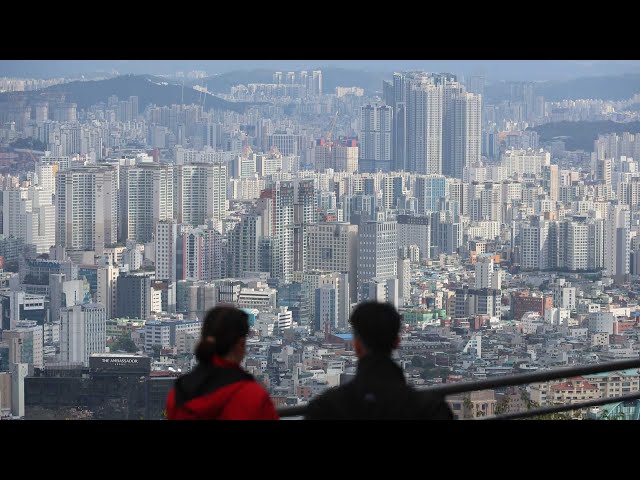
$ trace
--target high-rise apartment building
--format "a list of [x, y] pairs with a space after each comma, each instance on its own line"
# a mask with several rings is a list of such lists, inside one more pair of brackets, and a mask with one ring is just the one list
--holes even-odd
[[106, 349], [106, 314], [104, 305], [94, 303], [60, 309], [60, 359], [62, 363], [81, 364], [88, 368], [90, 355], [96, 353], [103, 353]]
[[153, 164], [139, 164], [132, 167], [122, 168], [120, 189], [121, 201], [120, 219], [122, 223], [122, 241], [130, 239], [140, 243], [146, 243], [152, 241], [155, 227], [158, 221], [172, 219], [174, 206], [173, 167], [169, 166]]
[[359, 147], [359, 163], [358, 170], [361, 172], [374, 172], [379, 171], [388, 172], [393, 169], [392, 161], [393, 149], [392, 137], [393, 129], [393, 108], [389, 105], [373, 105], [369, 104], [361, 107], [361, 129]]
[[345, 273], [350, 274], [349, 283], [350, 298], [352, 303], [357, 302], [357, 293], [355, 275], [357, 271], [358, 251], [358, 226], [344, 223], [321, 223], [308, 226], [307, 231], [309, 247], [306, 264], [306, 270], [319, 270]]
[[203, 225], [210, 219], [221, 221], [226, 217], [227, 207], [227, 166], [221, 163], [191, 163], [193, 164], [177, 165], [174, 170], [175, 174], [174, 185], [174, 217], [177, 222], [194, 226]]
[[108, 245], [116, 243], [118, 228], [118, 196], [117, 191], [118, 179], [116, 170], [110, 167], [102, 167], [90, 166], [61, 171], [56, 175], [56, 244], [70, 249], [85, 250], [100, 252]]
[[368, 282], [374, 278], [386, 279], [397, 277], [397, 262], [398, 258], [397, 251], [398, 246], [397, 235], [397, 222], [393, 220], [374, 221], [361, 222], [358, 233], [358, 266], [357, 271], [358, 293], [358, 300], [362, 301], [368, 299]]

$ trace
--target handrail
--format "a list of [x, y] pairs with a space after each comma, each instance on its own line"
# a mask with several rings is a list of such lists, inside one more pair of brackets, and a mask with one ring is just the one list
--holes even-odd
[[473, 419], [475, 420], [501, 420], [522, 419], [536, 416], [580, 409], [590, 407], [604, 405], [632, 400], [640, 399], [640, 392], [636, 392], [631, 394], [615, 397], [609, 397], [596, 399], [575, 404], [554, 406], [550, 407], [544, 407], [531, 410], [523, 411], [485, 417], [479, 417]]
[[[460, 393], [483, 390], [507, 386], [513, 386], [545, 381], [568, 378], [583, 375], [635, 368], [640, 368], [640, 358], [616, 361], [583, 366], [558, 368], [551, 370], [547, 370], [480, 380], [472, 382], [463, 382], [433, 386], [418, 391], [427, 393], [434, 393], [444, 396]], [[292, 407], [285, 407], [277, 410], [280, 417], [302, 416], [306, 411], [306, 404]], [[616, 399], [612, 399], [609, 403], [613, 403]]]
[[304, 405], [300, 405], [289, 407], [285, 407], [277, 409], [279, 417], [290, 417], [301, 416], [305, 414], [307, 408], [307, 404], [302, 404]]
[[506, 376], [469, 382], [439, 385], [426, 388], [421, 391], [443, 395], [450, 395], [458, 393], [463, 393], [471, 391], [477, 391], [501, 387], [519, 385], [573, 377], [583, 375], [635, 368], [640, 368], [640, 358], [637, 359], [609, 362], [592, 365], [572, 367], [566, 367], [550, 370]]

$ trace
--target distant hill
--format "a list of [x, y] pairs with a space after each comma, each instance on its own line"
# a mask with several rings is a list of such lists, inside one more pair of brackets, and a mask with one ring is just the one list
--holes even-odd
[[209, 92], [218, 93], [229, 93], [231, 87], [239, 84], [258, 83], [272, 83], [274, 70], [256, 69], [257, 70], [234, 71], [190, 81], [190, 85], [197, 85], [206, 86]]
[[388, 73], [356, 70], [352, 70], [343, 68], [327, 68], [323, 69], [323, 87], [326, 93], [333, 93], [337, 86], [351, 87], [354, 86], [363, 88], [367, 93], [371, 94], [375, 92], [382, 92], [382, 84], [385, 79], [392, 80], [392, 72]]
[[540, 142], [543, 143], [551, 141], [557, 137], [564, 137], [566, 149], [571, 151], [576, 150], [593, 151], [594, 142], [600, 134], [629, 132], [634, 133], [640, 132], [640, 122], [621, 123], [610, 121], [600, 121], [590, 122], [586, 121], [570, 122], [553, 122], [531, 128], [540, 134]]
[[546, 82], [541, 84], [536, 89], [536, 94], [544, 96], [546, 101], [558, 101], [564, 99], [591, 99], [614, 100], [625, 100], [640, 92], [640, 75], [636, 74], [628, 74], [617, 76], [585, 77], [567, 81]]
[[[382, 81], [386, 78], [391, 78], [391, 73], [387, 74], [380, 72], [372, 72], [334, 67], [318, 67], [323, 73], [323, 92], [328, 93], [334, 93], [336, 85], [348, 87], [355, 86], [364, 88], [367, 93], [380, 92], [382, 88]], [[258, 83], [272, 83], [275, 70], [257, 69], [244, 71], [234, 71], [191, 81], [190, 85], [205, 85], [210, 92], [217, 93], [228, 93], [231, 87], [239, 84]]]
[[[536, 84], [535, 95], [542, 95], [546, 101], [559, 101], [565, 99], [573, 100], [580, 99], [625, 100], [640, 92], [640, 74], [625, 74], [617, 76], [601, 76], [577, 78], [573, 80], [540, 82]], [[499, 82], [487, 86], [484, 91], [487, 103], [493, 103], [509, 99], [512, 82]]]
[[[36, 99], [43, 92], [65, 92], [67, 101], [76, 103], [79, 109], [85, 109], [94, 104], [107, 101], [109, 96], [116, 95], [123, 101], [131, 96], [138, 96], [139, 107], [141, 111], [149, 104], [164, 106], [181, 103], [182, 93], [182, 86], [167, 81], [161, 78], [147, 75], [124, 75], [108, 79], [95, 81], [78, 81], [55, 85], [39, 91], [25, 92], [27, 96]], [[241, 112], [246, 108], [247, 104], [230, 102], [212, 95], [208, 95], [204, 108], [224, 109]], [[184, 104], [202, 103], [202, 94], [185, 84], [184, 89]], [[9, 93], [0, 94], [0, 101], [4, 100]]]

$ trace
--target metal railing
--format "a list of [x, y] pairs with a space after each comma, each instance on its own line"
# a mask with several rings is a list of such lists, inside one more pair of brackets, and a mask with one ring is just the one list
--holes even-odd
[[[591, 365], [559, 368], [555, 369], [486, 379], [470, 382], [463, 382], [433, 386], [419, 390], [423, 392], [434, 393], [444, 396], [455, 394], [503, 387], [520, 385], [574, 377], [583, 375], [624, 370], [634, 368], [640, 368], [640, 358], [610, 362]], [[579, 409], [587, 407], [601, 405], [640, 398], [640, 392], [624, 396], [604, 398], [577, 404], [565, 405], [554, 407], [547, 407], [515, 413], [480, 418], [489, 420], [526, 418], [546, 414]], [[297, 406], [280, 408], [278, 412], [281, 418], [304, 416], [306, 409], [306, 404]]]

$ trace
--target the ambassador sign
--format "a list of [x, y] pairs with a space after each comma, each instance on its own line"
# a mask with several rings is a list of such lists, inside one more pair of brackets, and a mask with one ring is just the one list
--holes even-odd
[[138, 358], [102, 358], [100, 359], [102, 363], [121, 364], [138, 364], [140, 359]]
[[150, 372], [151, 360], [149, 357], [110, 356], [92, 356], [90, 359], [90, 369], [105, 371], [105, 370], [120, 371], [139, 371]]

